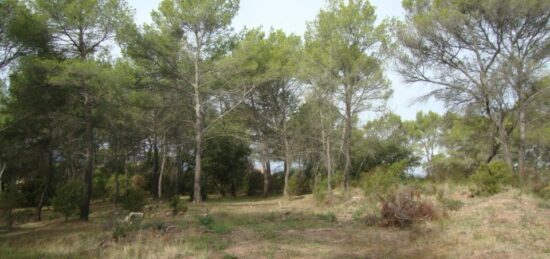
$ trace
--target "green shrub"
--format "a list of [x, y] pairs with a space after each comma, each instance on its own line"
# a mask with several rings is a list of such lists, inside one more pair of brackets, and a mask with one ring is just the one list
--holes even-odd
[[482, 164], [470, 178], [470, 179], [476, 187], [472, 190], [474, 194], [488, 196], [496, 194], [502, 191], [503, 186], [512, 184], [516, 179], [512, 171], [507, 164], [501, 161], [495, 161], [488, 164]]
[[[115, 175], [111, 175], [107, 181], [105, 185], [105, 189], [107, 197], [114, 202], [116, 198], [116, 177]], [[127, 183], [127, 179], [125, 175], [119, 175], [118, 179], [119, 185], [119, 199], [123, 196], [124, 196], [127, 191], [127, 186], [126, 181]]]
[[198, 216], [197, 218], [200, 224], [207, 227], [213, 224], [214, 223], [214, 219], [211, 215], [207, 214], [208, 215]]
[[230, 232], [231, 228], [226, 224], [222, 221], [215, 221], [213, 216], [206, 214], [208, 215], [200, 216], [197, 218], [200, 224], [205, 227], [209, 230], [215, 233], [220, 234], [225, 234]]
[[130, 224], [123, 222], [114, 225], [111, 230], [111, 234], [113, 239], [117, 241], [127, 238], [130, 234], [136, 230], [138, 226], [133, 224]]
[[441, 201], [441, 202], [445, 208], [452, 211], [457, 211], [461, 209], [459, 208], [462, 208], [464, 204], [462, 201], [449, 198], [443, 198]]
[[54, 211], [61, 213], [65, 218], [66, 222], [70, 216], [73, 215], [85, 200], [85, 193], [86, 187], [81, 181], [71, 180], [60, 186], [57, 190], [56, 194], [52, 200], [52, 204], [54, 207]]
[[550, 201], [550, 184], [546, 184], [535, 191], [535, 195], [536, 194], [541, 198], [544, 200]]
[[314, 184], [313, 189], [313, 195], [316, 201], [320, 204], [325, 203], [327, 200], [328, 183], [326, 178], [319, 180]]
[[289, 179], [288, 185], [289, 189], [289, 194], [296, 195], [302, 195], [310, 192], [311, 191], [308, 180], [305, 174], [301, 171], [297, 171], [292, 173]]
[[333, 223], [337, 221], [337, 218], [335, 214], [331, 212], [327, 212], [327, 213], [320, 214], [316, 214], [316, 217], [321, 220]]
[[376, 167], [372, 173], [364, 174], [361, 181], [362, 188], [366, 195], [375, 198], [379, 198], [387, 196], [390, 193], [401, 183], [404, 182], [405, 176], [405, 169], [404, 165], [400, 162], [392, 165], [388, 167]]
[[2, 222], [6, 227], [10, 227], [13, 225], [16, 215], [14, 215], [13, 210], [18, 207], [21, 202], [23, 197], [15, 187], [14, 185], [5, 192], [0, 193], [0, 217]]
[[170, 200], [169, 204], [172, 210], [172, 215], [176, 216], [177, 215], [181, 212], [184, 213], [187, 211], [187, 208], [183, 202], [180, 198], [180, 197], [176, 195], [177, 196], [172, 197]]
[[130, 188], [124, 196], [122, 197], [121, 204], [124, 209], [131, 211], [141, 211], [145, 205], [145, 192], [141, 189], [134, 188]]

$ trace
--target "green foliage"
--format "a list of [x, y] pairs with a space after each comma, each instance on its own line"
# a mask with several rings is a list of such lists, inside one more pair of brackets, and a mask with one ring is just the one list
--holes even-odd
[[335, 214], [331, 212], [327, 212], [327, 213], [316, 214], [316, 216], [318, 219], [332, 223], [333, 223], [337, 222], [337, 218]]
[[215, 233], [220, 234], [224, 234], [228, 233], [232, 230], [231, 229], [225, 222], [221, 221], [215, 220], [213, 216], [209, 214], [197, 217], [198, 220], [201, 225], [205, 227], [209, 230]]
[[23, 197], [15, 187], [16, 186], [10, 186], [6, 192], [0, 192], [0, 219], [3, 224], [8, 227], [12, 226], [15, 220], [15, 215], [12, 211], [19, 206], [23, 198]]
[[482, 164], [470, 178], [475, 187], [472, 192], [477, 195], [484, 195], [488, 196], [496, 194], [502, 191], [502, 189], [505, 185], [509, 185], [515, 182], [516, 177], [506, 163], [499, 161], [495, 161], [488, 164]]
[[[108, 179], [105, 185], [106, 192], [109, 199], [113, 201], [117, 198], [116, 195], [116, 177], [115, 175], [111, 175]], [[126, 185], [127, 180], [126, 175], [120, 175], [118, 176], [119, 186], [119, 200], [127, 191], [127, 183]]]
[[310, 192], [311, 191], [310, 187], [309, 180], [303, 171], [297, 171], [293, 172], [290, 173], [292, 173], [289, 179], [288, 186], [289, 190], [289, 194], [296, 195], [302, 195]]
[[130, 236], [130, 234], [136, 230], [137, 229], [137, 225], [126, 223], [124, 222], [120, 222], [111, 227], [111, 235], [114, 240], [119, 241], [126, 238]]
[[550, 201], [550, 183], [548, 184], [547, 184], [535, 193], [538, 195], [538, 196], [547, 201]]
[[208, 214], [204, 215], [202, 215], [197, 217], [197, 219], [201, 225], [208, 227], [214, 223], [214, 217], [212, 215]]
[[70, 216], [75, 213], [77, 209], [81, 206], [85, 199], [85, 190], [86, 188], [82, 181], [70, 180], [58, 188], [55, 196], [53, 197], [52, 202], [55, 211], [64, 215], [66, 222]]
[[362, 188], [366, 195], [375, 198], [379, 198], [387, 196], [389, 194], [402, 183], [405, 181], [405, 172], [407, 161], [403, 161], [396, 163], [389, 166], [375, 168], [372, 172], [364, 174], [362, 178], [361, 183]]
[[145, 205], [146, 204], [145, 195], [145, 191], [141, 189], [135, 188], [130, 188], [127, 192], [122, 198], [121, 203], [122, 207], [127, 210], [132, 212], [141, 211]]
[[326, 202], [328, 193], [327, 194], [328, 188], [328, 182], [326, 178], [322, 178], [324, 179], [319, 180], [314, 184], [313, 189], [313, 195], [317, 203], [321, 204]]
[[208, 174], [210, 181], [211, 179], [214, 183], [210, 185], [221, 188], [220, 192], [224, 194], [229, 193], [236, 197], [239, 189], [240, 189], [244, 182], [249, 163], [248, 156], [250, 155], [251, 151], [248, 145], [244, 142], [232, 137], [216, 137], [208, 142], [203, 157], [203, 165], [204, 171]]
[[179, 196], [176, 195], [170, 199], [169, 205], [172, 210], [172, 215], [176, 216], [177, 215], [181, 212], [181, 213], [185, 213], [186, 212], [188, 208], [187, 207], [184, 203]]

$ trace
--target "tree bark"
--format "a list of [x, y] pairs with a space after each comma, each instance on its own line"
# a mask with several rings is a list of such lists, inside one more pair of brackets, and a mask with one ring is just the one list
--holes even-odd
[[86, 187], [85, 198], [83, 203], [80, 209], [80, 219], [83, 220], [88, 221], [90, 212], [90, 206], [92, 195], [93, 173], [95, 165], [95, 145], [93, 125], [92, 110], [90, 100], [85, 100], [86, 110], [86, 136], [88, 140], [87, 155], [87, 163], [84, 180]]
[[526, 142], [526, 136], [527, 126], [525, 110], [524, 110], [522, 106], [519, 111], [519, 137], [518, 158], [518, 168], [520, 176], [525, 179], [527, 175], [525, 167], [525, 158], [526, 146], [525, 148]]
[[269, 185], [271, 174], [270, 162], [269, 159], [264, 159], [262, 162], [263, 171], [264, 179], [263, 194], [263, 198], [268, 197], [269, 193]]
[[162, 182], [163, 174], [165, 166], [166, 158], [166, 142], [165, 144], [166, 131], [163, 135], [163, 137], [161, 145], [161, 160], [160, 171], [158, 181], [158, 198], [162, 198]]
[[284, 197], [288, 197], [289, 195], [289, 187], [290, 167], [291, 167], [290, 160], [290, 154], [289, 141], [285, 134], [283, 142], [284, 142], [284, 166], [285, 171], [284, 190]]
[[201, 51], [201, 45], [199, 36], [195, 31], [196, 49], [194, 63], [195, 76], [193, 85], [194, 93], [195, 115], [195, 145], [194, 186], [194, 190], [193, 203], [202, 203], [201, 186], [202, 160], [202, 151], [203, 129], [203, 120], [202, 103], [200, 89], [200, 80], [199, 63]]
[[351, 90], [349, 86], [346, 86], [345, 109], [344, 142], [344, 151], [345, 159], [344, 176], [344, 180], [343, 184], [344, 190], [347, 194], [349, 187], [350, 176], [351, 166], [351, 131], [352, 127], [351, 100]]

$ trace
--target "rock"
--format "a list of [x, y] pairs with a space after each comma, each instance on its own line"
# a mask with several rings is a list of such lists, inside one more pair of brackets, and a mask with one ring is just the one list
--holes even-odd
[[138, 221], [140, 221], [144, 218], [144, 214], [141, 212], [130, 212], [126, 217], [124, 221], [128, 223], [134, 223]]

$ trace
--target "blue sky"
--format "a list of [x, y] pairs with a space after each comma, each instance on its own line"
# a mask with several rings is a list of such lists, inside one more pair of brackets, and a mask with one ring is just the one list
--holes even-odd
[[[306, 23], [315, 19], [316, 15], [320, 9], [325, 6], [325, 0], [241, 0], [239, 13], [233, 21], [233, 26], [236, 31], [239, 31], [246, 27], [249, 28], [262, 26], [267, 32], [270, 28], [281, 29], [288, 33], [293, 33], [298, 35], [302, 35], [306, 29]], [[394, 94], [388, 103], [388, 109], [398, 114], [404, 119], [414, 119], [416, 112], [420, 110], [425, 111], [431, 110], [441, 113], [445, 110], [442, 103], [433, 100], [423, 103], [418, 103], [412, 104], [414, 99], [425, 93], [428, 86], [421, 84], [408, 85], [403, 83], [399, 75], [392, 70], [390, 61], [388, 65], [387, 76], [391, 80]], [[385, 18], [398, 17], [403, 17], [404, 12], [401, 6], [401, 0], [370, 0], [371, 4], [376, 6], [376, 13], [379, 21]], [[150, 15], [151, 11], [157, 8], [161, 0], [128, 0], [129, 4], [135, 9], [135, 18], [138, 24], [147, 23], [151, 22]], [[377, 116], [376, 114], [364, 113], [361, 117], [362, 121], [368, 120]]]

